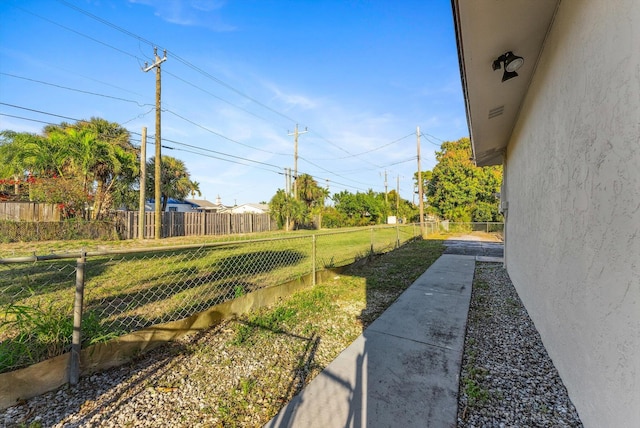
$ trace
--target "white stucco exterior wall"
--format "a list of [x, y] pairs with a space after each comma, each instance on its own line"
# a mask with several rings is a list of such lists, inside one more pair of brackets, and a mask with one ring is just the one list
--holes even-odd
[[640, 427], [640, 0], [562, 0], [507, 150], [504, 199], [508, 202], [506, 257], [508, 271], [556, 366], [586, 427]]

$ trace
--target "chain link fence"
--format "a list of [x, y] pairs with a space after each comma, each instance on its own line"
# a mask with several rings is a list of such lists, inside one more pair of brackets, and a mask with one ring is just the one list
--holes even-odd
[[[261, 288], [282, 284], [311, 274], [315, 284], [315, 273], [321, 270], [341, 267], [372, 255], [387, 252], [421, 235], [420, 226], [415, 224], [369, 227], [263, 239], [239, 240], [203, 244], [96, 252], [60, 253], [22, 257], [0, 258], [0, 373], [12, 371], [87, 346], [155, 325], [183, 319]], [[430, 235], [437, 231], [502, 233], [502, 223], [448, 224], [426, 223], [424, 233]]]
[[[94, 252], [67, 253], [0, 259], [0, 373], [11, 371], [86, 346], [158, 324], [183, 319], [221, 303], [262, 288], [285, 283], [312, 274], [314, 281], [317, 270], [344, 266], [375, 253], [387, 252], [420, 235], [420, 227], [416, 225], [397, 225], [305, 234], [276, 238], [168, 247]], [[433, 225], [425, 231], [433, 230]]]

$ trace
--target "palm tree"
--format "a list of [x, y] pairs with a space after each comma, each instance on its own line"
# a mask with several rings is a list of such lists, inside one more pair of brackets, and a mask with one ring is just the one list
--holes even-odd
[[30, 134], [25, 133], [21, 134], [13, 131], [6, 130], [0, 132], [0, 178], [11, 178], [14, 183], [14, 195], [18, 196], [20, 188], [20, 181], [24, 178], [25, 170], [23, 159], [23, 144]]
[[139, 172], [139, 162], [136, 148], [131, 144], [129, 131], [118, 124], [99, 118], [93, 117], [88, 121], [77, 122], [76, 127], [88, 129], [95, 133], [98, 141], [107, 145], [110, 149], [103, 153], [107, 156], [97, 159], [94, 172], [96, 183], [96, 192], [94, 204], [94, 213], [97, 219], [102, 217], [104, 213], [116, 200], [121, 203], [128, 199], [127, 193], [131, 193], [131, 188]]
[[194, 199], [196, 194], [200, 197], [202, 196], [202, 194], [200, 190], [200, 183], [196, 181], [191, 181], [191, 188], [190, 192], [191, 194], [191, 198]]
[[[166, 211], [166, 206], [169, 198], [182, 200], [191, 192], [193, 188], [189, 173], [183, 161], [169, 156], [163, 156], [161, 164], [161, 183], [162, 211]], [[147, 163], [147, 176], [146, 181], [148, 194], [153, 194], [155, 186], [155, 158], [151, 157]]]
[[297, 179], [297, 190], [299, 199], [303, 201], [308, 208], [310, 209], [316, 206], [323, 206], [325, 198], [329, 195], [326, 189], [319, 187], [315, 179], [310, 174], [300, 174]]
[[303, 222], [305, 215], [306, 208], [303, 202], [295, 199], [290, 196], [282, 189], [278, 189], [276, 193], [271, 200], [269, 204], [269, 208], [271, 215], [276, 221], [279, 227], [285, 227], [285, 231], [289, 231], [295, 224]]
[[323, 188], [319, 187], [315, 179], [310, 174], [300, 174], [297, 179], [297, 187], [298, 197], [306, 206], [307, 223], [313, 222], [318, 228], [321, 227], [322, 217], [322, 210], [324, 206], [324, 202], [328, 195], [328, 190]]
[[[99, 118], [91, 118], [91, 121], [81, 121], [72, 125], [66, 124], [56, 127], [50, 127], [46, 129], [52, 141], [58, 141], [70, 152], [68, 168], [72, 170], [82, 181], [86, 193], [94, 196], [92, 218], [100, 219], [116, 199], [125, 200], [123, 194], [130, 190], [139, 171], [137, 152], [129, 140], [130, 136], [129, 132], [116, 123], [109, 122]], [[120, 195], [113, 195], [117, 187]]]

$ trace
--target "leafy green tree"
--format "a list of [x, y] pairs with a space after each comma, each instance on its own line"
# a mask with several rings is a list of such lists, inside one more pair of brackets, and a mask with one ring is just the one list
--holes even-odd
[[348, 226], [359, 226], [371, 224], [379, 224], [386, 221], [386, 208], [384, 194], [374, 192], [370, 189], [367, 193], [359, 192], [354, 194], [347, 191], [343, 191], [333, 195], [333, 199], [336, 209], [344, 215], [347, 219]]
[[269, 203], [269, 207], [271, 215], [276, 221], [279, 228], [285, 228], [287, 231], [304, 221], [306, 209], [305, 204], [301, 201], [294, 198], [289, 195], [282, 189], [278, 189], [275, 195], [274, 195]]
[[501, 217], [498, 211], [499, 202], [496, 195], [499, 191], [502, 180], [502, 166], [480, 167], [474, 165], [471, 159], [471, 143], [467, 137], [453, 142], [444, 142], [441, 146], [441, 151], [436, 152], [437, 163], [433, 170], [422, 174], [425, 181], [427, 200], [430, 207], [440, 216], [453, 221], [463, 222], [476, 221], [500, 221]]
[[328, 206], [323, 209], [322, 215], [323, 227], [332, 228], [337, 228], [349, 225], [348, 224], [348, 219], [345, 214], [339, 211], [333, 206]]
[[417, 207], [409, 201], [402, 199], [398, 194], [394, 188], [388, 194], [389, 207], [391, 211], [398, 219], [398, 220], [403, 219], [411, 221], [415, 220], [419, 215], [419, 211]]
[[68, 162], [69, 154], [64, 150], [64, 146], [43, 136], [27, 133], [18, 133], [7, 130], [2, 132], [0, 147], [0, 178], [11, 178], [14, 184], [14, 192], [17, 196], [20, 191], [20, 183], [27, 183], [29, 190], [29, 200], [33, 200], [32, 189], [31, 185], [38, 179], [47, 179], [52, 177], [61, 176], [64, 171], [64, 167]]

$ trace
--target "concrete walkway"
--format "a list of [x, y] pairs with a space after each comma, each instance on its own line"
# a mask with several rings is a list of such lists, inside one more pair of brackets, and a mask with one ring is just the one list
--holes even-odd
[[372, 324], [273, 419], [265, 427], [273, 428], [292, 427], [318, 428], [357, 427], [456, 427], [457, 402], [460, 368], [464, 344], [465, 330], [475, 265], [476, 255], [444, 254], [422, 275]]

